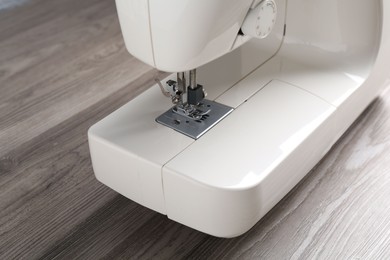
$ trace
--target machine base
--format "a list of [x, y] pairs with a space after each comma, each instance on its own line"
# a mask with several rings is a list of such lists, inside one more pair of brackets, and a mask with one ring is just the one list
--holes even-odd
[[151, 88], [89, 129], [89, 142], [94, 171], [98, 180], [127, 197], [180, 223], [209, 234], [220, 237], [234, 237], [247, 231], [279, 201], [309, 172], [378, 93], [380, 86], [373, 87], [350, 79], [342, 71], [318, 70], [278, 58], [274, 58], [232, 87], [226, 86], [210, 97], [219, 103], [235, 109], [197, 140], [156, 122], [155, 118], [169, 109], [170, 104], [161, 94], [157, 86]]

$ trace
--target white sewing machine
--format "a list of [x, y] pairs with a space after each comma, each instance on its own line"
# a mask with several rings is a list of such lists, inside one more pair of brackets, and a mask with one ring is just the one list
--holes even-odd
[[96, 178], [121, 194], [182, 224], [218, 237], [233, 237], [246, 232], [296, 185], [319, 161], [359, 115], [389, 82], [390, 60], [390, 2], [385, 0], [144, 0], [116, 0], [121, 27], [128, 51], [134, 56], [157, 69], [174, 73], [90, 128], [89, 141], [92, 160]]

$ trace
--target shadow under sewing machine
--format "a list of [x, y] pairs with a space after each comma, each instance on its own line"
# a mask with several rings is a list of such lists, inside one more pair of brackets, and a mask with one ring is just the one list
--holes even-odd
[[116, 0], [122, 30], [127, 48], [131, 54], [154, 67], [164, 71], [177, 72], [160, 82], [90, 128], [88, 135], [92, 160], [96, 178], [119, 193], [180, 223], [217, 237], [233, 237], [246, 232], [296, 185], [325, 154], [365, 108], [389, 82], [388, 71], [390, 64], [390, 2], [382, 0], [309, 1], [301, 0], [216, 0], [208, 1], [186, 0], [147, 1], [129, 0]]

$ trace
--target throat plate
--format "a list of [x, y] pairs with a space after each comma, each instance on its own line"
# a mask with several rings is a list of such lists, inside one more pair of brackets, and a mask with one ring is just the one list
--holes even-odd
[[204, 99], [196, 108], [202, 111], [206, 111], [210, 110], [211, 111], [198, 120], [195, 120], [185, 116], [177, 113], [173, 111], [174, 107], [170, 109], [155, 119], [157, 122], [161, 124], [171, 128], [183, 134], [196, 140], [199, 138], [229, 114], [233, 111], [233, 108], [216, 102]]

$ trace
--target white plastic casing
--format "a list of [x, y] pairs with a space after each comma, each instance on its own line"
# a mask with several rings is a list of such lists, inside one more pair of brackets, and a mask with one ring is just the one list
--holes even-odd
[[[199, 69], [199, 78], [209, 93], [208, 98], [233, 107], [234, 111], [206, 134], [196, 141], [159, 124], [153, 120], [170, 107], [169, 101], [163, 97], [156, 85], [90, 128], [89, 139], [92, 161], [96, 176], [100, 181], [124, 195], [183, 224], [212, 235], [222, 237], [231, 237], [239, 235], [247, 231], [302, 179], [305, 174], [316, 164], [364, 109], [389, 82], [390, 52], [390, 3], [383, 0], [308, 1], [304, 0], [287, 1], [277, 0], [278, 13], [288, 10], [286, 20], [279, 14], [273, 33], [264, 40], [251, 40], [247, 44]], [[284, 22], [288, 26], [282, 48], [278, 51], [283, 35]]]
[[252, 4], [252, 0], [214, 0], [210, 1], [188, 0], [116, 0], [117, 8], [124, 39], [129, 52], [142, 61], [160, 70], [174, 72], [184, 71], [199, 67], [233, 50], [234, 44], [242, 23]]

